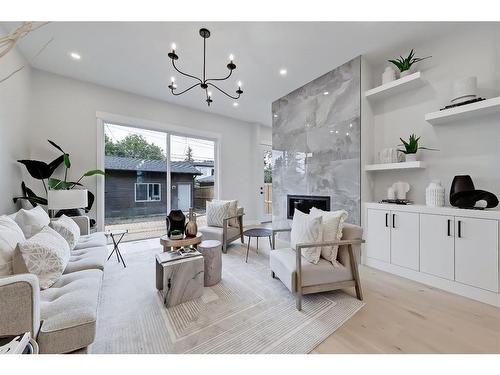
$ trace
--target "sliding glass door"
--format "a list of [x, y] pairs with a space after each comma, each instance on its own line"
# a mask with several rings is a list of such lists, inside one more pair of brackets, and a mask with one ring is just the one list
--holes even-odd
[[104, 191], [105, 230], [126, 229], [130, 232], [126, 237], [127, 241], [158, 237], [166, 233], [165, 218], [171, 209], [181, 210], [187, 214], [191, 207], [200, 215], [199, 220], [203, 223], [206, 201], [215, 197], [215, 158], [216, 142], [209, 140], [121, 125], [104, 123], [104, 155], [105, 178]]

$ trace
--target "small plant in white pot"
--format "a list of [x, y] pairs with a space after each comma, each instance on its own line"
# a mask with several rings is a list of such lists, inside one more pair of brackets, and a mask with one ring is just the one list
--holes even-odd
[[415, 134], [411, 134], [407, 142], [401, 138], [400, 139], [402, 143], [400, 146], [404, 146], [404, 151], [402, 148], [397, 150], [405, 154], [406, 160], [407, 162], [413, 161], [417, 161], [417, 155], [418, 151], [422, 149], [434, 151], [438, 151], [437, 149], [427, 148], [428, 147], [419, 146], [419, 141], [421, 137], [417, 137]]
[[391, 63], [395, 65], [398, 69], [400, 73], [401, 78], [411, 74], [413, 65], [421, 61], [429, 58], [433, 56], [428, 56], [423, 58], [415, 57], [415, 53], [413, 49], [412, 49], [409, 54], [405, 59], [401, 56], [397, 59], [387, 60]]

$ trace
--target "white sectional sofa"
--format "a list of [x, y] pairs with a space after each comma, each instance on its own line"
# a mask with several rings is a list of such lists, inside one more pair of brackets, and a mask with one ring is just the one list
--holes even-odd
[[85, 348], [93, 342], [96, 330], [97, 310], [103, 275], [103, 271], [107, 256], [107, 242], [104, 233], [100, 232], [90, 234], [89, 217], [82, 216], [71, 218], [79, 225], [81, 237], [76, 247], [72, 250], [69, 262], [61, 278], [48, 289], [40, 290], [37, 276], [27, 273], [0, 277], [0, 336], [9, 335], [15, 335], [29, 330], [35, 338], [39, 346], [40, 353], [66, 353]]

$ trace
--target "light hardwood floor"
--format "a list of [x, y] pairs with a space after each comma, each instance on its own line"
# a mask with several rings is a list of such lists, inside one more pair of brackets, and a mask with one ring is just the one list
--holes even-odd
[[353, 317], [316, 348], [312, 353], [500, 353], [500, 309], [462, 297], [455, 295], [368, 267], [361, 266], [360, 271], [363, 289], [365, 306]]

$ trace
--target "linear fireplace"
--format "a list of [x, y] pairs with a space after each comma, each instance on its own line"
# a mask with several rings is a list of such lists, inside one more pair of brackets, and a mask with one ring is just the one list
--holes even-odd
[[330, 210], [330, 196], [322, 196], [300, 195], [287, 195], [287, 218], [292, 220], [294, 213], [295, 209], [308, 214], [313, 207], [326, 211]]

